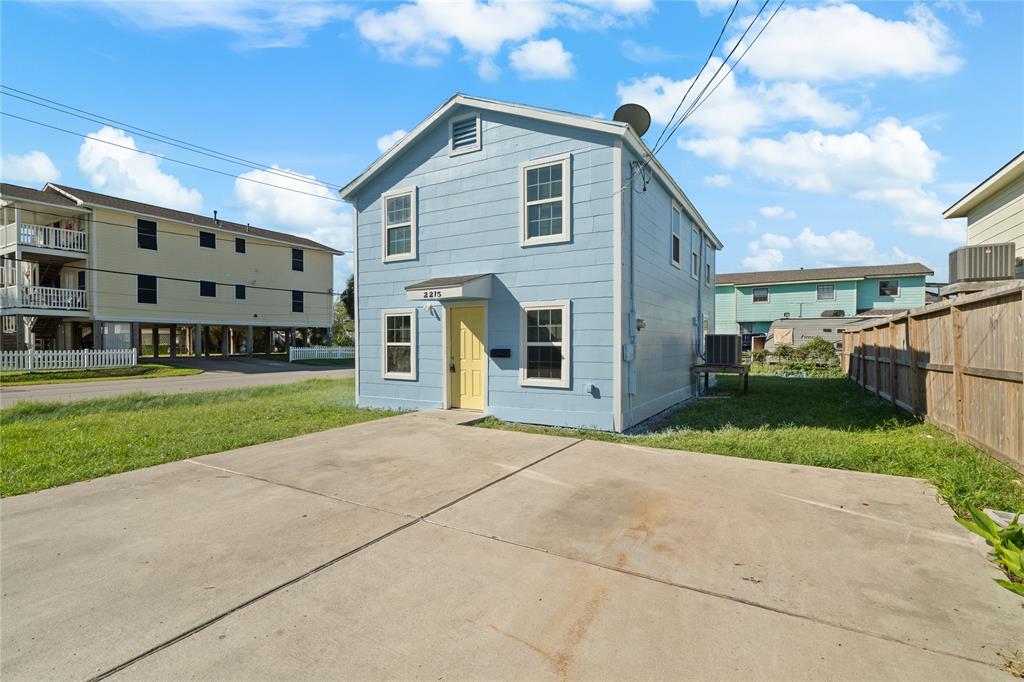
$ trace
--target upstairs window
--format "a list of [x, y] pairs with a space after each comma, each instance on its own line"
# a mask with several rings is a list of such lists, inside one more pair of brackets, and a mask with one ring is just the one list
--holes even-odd
[[449, 152], [450, 156], [481, 150], [481, 144], [480, 119], [478, 115], [473, 115], [465, 118], [453, 119], [450, 124], [450, 147]]
[[246, 285], [236, 284], [235, 287], [235, 300], [242, 300], [246, 299]]
[[752, 299], [754, 303], [769, 303], [769, 287], [754, 287], [752, 290]]
[[139, 274], [137, 277], [137, 302], [145, 304], [157, 304], [157, 276]]
[[382, 366], [384, 378], [414, 380], [416, 376], [416, 321], [415, 310], [394, 310], [384, 312], [382, 324], [384, 335]]
[[384, 194], [382, 198], [383, 224], [383, 262], [415, 259], [417, 243], [416, 213], [417, 209], [417, 193], [416, 188]]
[[292, 290], [292, 313], [304, 313], [304, 292], [300, 290]]
[[520, 349], [521, 360], [520, 385], [565, 388], [569, 386], [570, 349], [569, 326], [569, 301], [523, 303], [522, 311]]
[[157, 250], [157, 223], [153, 221], [137, 219], [137, 244], [138, 248], [152, 250]]
[[900, 283], [898, 279], [894, 279], [890, 280], [879, 280], [879, 297], [898, 297], [900, 290]]
[[715, 250], [711, 241], [706, 239], [705, 242], [705, 286], [709, 287], [712, 286], [713, 278]]
[[215, 233], [211, 232], [199, 231], [199, 239], [200, 247], [215, 249], [216, 247], [216, 238]]
[[521, 241], [524, 246], [568, 241], [570, 237], [570, 209], [569, 198], [570, 158], [567, 154], [560, 157], [542, 160], [523, 165], [521, 178], [522, 214], [522, 228]]
[[826, 301], [835, 300], [835, 284], [818, 284], [816, 290], [816, 299], [819, 301]]
[[235, 252], [243, 254], [246, 253], [246, 241], [244, 238], [236, 237], [234, 241], [235, 241]]
[[701, 259], [700, 253], [701, 247], [701, 238], [698, 229], [691, 229], [691, 276], [695, 279], [699, 280]]
[[200, 281], [200, 296], [207, 297], [216, 297], [216, 283], [212, 281]]
[[302, 249], [292, 248], [292, 253], [291, 262], [293, 271], [304, 271], [304, 253]]
[[677, 268], [681, 268], [681, 241], [682, 217], [681, 208], [677, 205], [673, 204], [671, 214], [670, 244], [671, 264]]
[[86, 288], [86, 270], [79, 270], [77, 273], [77, 287], [79, 291], [84, 291]]

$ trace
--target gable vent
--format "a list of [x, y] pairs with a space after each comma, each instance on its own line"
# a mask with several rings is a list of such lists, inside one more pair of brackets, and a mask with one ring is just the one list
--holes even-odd
[[480, 149], [479, 121], [479, 117], [474, 116], [472, 117], [453, 121], [451, 124], [451, 136], [450, 151], [453, 153], [460, 153], [474, 151]]

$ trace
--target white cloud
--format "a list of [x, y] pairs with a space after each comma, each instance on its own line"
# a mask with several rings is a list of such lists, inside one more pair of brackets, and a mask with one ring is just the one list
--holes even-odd
[[730, 175], [718, 174], [716, 175], [706, 176], [704, 179], [705, 184], [718, 188], [723, 188], [732, 184], [732, 179]]
[[[274, 187], [238, 179], [234, 181], [233, 195], [246, 221], [256, 226], [297, 234], [350, 253], [352, 242], [351, 210], [343, 204], [336, 201], [337, 195], [324, 185], [305, 182], [301, 178], [316, 182], [315, 176], [300, 174], [274, 165], [273, 169], [301, 176], [293, 179], [263, 170], [255, 170], [243, 174], [239, 177], [280, 186]], [[344, 280], [351, 271], [351, 257], [335, 257], [335, 290], [344, 288]], [[300, 194], [291, 189], [315, 195]]]
[[41, 151], [35, 150], [22, 155], [12, 154], [5, 154], [0, 161], [0, 176], [7, 180], [15, 182], [42, 183], [60, 179], [60, 173], [48, 155]]
[[[77, 159], [77, 167], [94, 188], [117, 196], [192, 212], [200, 212], [204, 199], [198, 190], [184, 187], [177, 178], [162, 171], [159, 158], [137, 152], [134, 139], [118, 129], [105, 126], [88, 138], [81, 145]], [[113, 143], [120, 146], [113, 146], [102, 141]]]
[[861, 263], [873, 258], [875, 243], [873, 239], [854, 230], [834, 230], [827, 234], [817, 234], [808, 228], [804, 228], [793, 241], [796, 246], [800, 248], [804, 255], [819, 262]]
[[756, 245], [756, 242], [749, 243], [754, 246], [749, 247], [751, 254], [742, 259], [743, 266], [748, 269], [758, 271], [763, 271], [779, 269], [783, 266], [784, 256], [780, 250], [772, 248], [761, 248]]
[[552, 38], [547, 40], [534, 40], [523, 44], [510, 53], [510, 63], [513, 69], [526, 79], [562, 79], [571, 77], [574, 72], [573, 55], [565, 50], [560, 40]]
[[560, 24], [575, 30], [607, 29], [619, 27], [651, 10], [651, 0], [582, 0], [554, 2], [524, 2], [516, 0], [464, 0], [441, 2], [415, 0], [387, 10], [370, 9], [359, 14], [355, 21], [360, 34], [376, 48], [381, 56], [387, 59], [424, 65], [436, 64], [451, 51], [453, 43], [457, 43], [469, 58], [478, 61], [478, 73], [483, 79], [494, 80], [500, 71], [493, 58], [507, 45], [533, 40], [543, 30]]
[[[924, 5], [914, 4], [907, 12], [907, 20], [889, 20], [878, 17], [852, 4], [844, 3], [784, 7], [762, 35], [741, 67], [762, 79], [841, 80], [886, 76], [911, 77], [949, 74], [958, 71], [964, 60], [950, 53], [955, 43], [947, 27]], [[747, 41], [757, 34], [755, 28], [748, 34]]]
[[826, 233], [817, 233], [809, 228], [805, 228], [794, 237], [771, 233], [763, 233], [758, 238], [747, 243], [748, 254], [742, 261], [743, 265], [750, 269], [762, 271], [783, 268], [789, 254], [796, 256], [794, 262], [806, 267], [828, 267], [840, 265], [875, 264], [922, 261], [920, 257], [912, 255], [895, 246], [887, 250], [879, 251], [873, 238], [854, 230], [836, 230]]
[[103, 0], [92, 4], [114, 13], [147, 30], [188, 29], [209, 29], [227, 31], [238, 36], [238, 46], [245, 48], [297, 47], [304, 44], [307, 34], [333, 22], [351, 17], [354, 12], [353, 7], [338, 3], [304, 0], [284, 3], [271, 0], [224, 0], [213, 2], [206, 0], [148, 0], [129, 2], [118, 0]]
[[627, 38], [620, 43], [620, 49], [624, 57], [631, 61], [644, 64], [662, 62], [677, 58], [676, 55], [660, 47], [656, 46], [643, 44]]
[[983, 18], [981, 12], [974, 7], [969, 6], [964, 0], [935, 0], [934, 7], [944, 10], [958, 13], [965, 19], [968, 25], [975, 26], [980, 26], [983, 22]]
[[908, 230], [911, 234], [928, 239], [938, 239], [949, 242], [962, 244], [966, 243], [967, 233], [965, 220], [936, 220], [932, 222], [926, 222], [910, 225]]
[[[827, 99], [818, 91], [805, 83], [796, 82], [762, 83], [747, 87], [737, 84], [734, 74], [723, 71], [717, 78], [715, 92], [691, 116], [684, 125], [710, 136], [741, 136], [753, 129], [791, 120], [807, 120], [816, 125], [827, 128], [852, 125], [859, 117], [858, 112]], [[653, 121], [664, 124], [669, 121], [680, 100], [689, 92], [682, 111], [688, 108], [714, 74], [722, 60], [714, 58], [691, 90], [692, 79], [675, 80], [659, 75], [653, 75], [617, 85], [617, 92], [621, 102], [636, 102], [646, 107], [651, 113]]]
[[766, 206], [759, 209], [760, 214], [765, 218], [774, 219], [792, 219], [796, 217], [794, 210], [788, 210], [781, 206]]
[[760, 177], [810, 192], [847, 194], [861, 200], [881, 202], [895, 207], [907, 218], [936, 217], [943, 208], [934, 194], [923, 187], [934, 180], [939, 153], [931, 149], [917, 130], [892, 118], [888, 118], [862, 132], [843, 134], [826, 134], [816, 130], [803, 133], [790, 132], [779, 139], [757, 137], [742, 141], [735, 138], [709, 138], [679, 141], [679, 146], [703, 157], [716, 159], [729, 168], [742, 167]]
[[696, 4], [698, 10], [701, 15], [705, 16], [729, 9], [733, 4], [733, 0], [697, 0]]
[[379, 151], [382, 155], [392, 147], [400, 140], [409, 133], [403, 129], [397, 129], [389, 133], [376, 139], [376, 144]]

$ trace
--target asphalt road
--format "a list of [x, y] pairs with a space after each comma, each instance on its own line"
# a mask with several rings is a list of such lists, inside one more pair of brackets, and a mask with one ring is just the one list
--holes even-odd
[[203, 374], [171, 377], [61, 383], [24, 386], [0, 386], [0, 409], [25, 401], [53, 401], [66, 402], [136, 393], [165, 394], [261, 386], [288, 383], [313, 378], [352, 378], [355, 370], [296, 364], [257, 358], [241, 358], [177, 359], [173, 361], [162, 358], [160, 363], [202, 368]]

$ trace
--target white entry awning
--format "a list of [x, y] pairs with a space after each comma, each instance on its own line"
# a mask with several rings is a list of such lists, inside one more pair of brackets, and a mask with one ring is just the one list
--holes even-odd
[[410, 285], [405, 287], [407, 300], [424, 301], [440, 301], [462, 299], [490, 299], [491, 293], [492, 273], [461, 276], [435, 278]]

